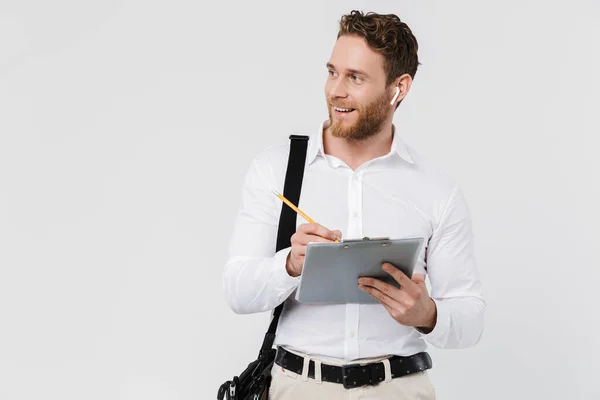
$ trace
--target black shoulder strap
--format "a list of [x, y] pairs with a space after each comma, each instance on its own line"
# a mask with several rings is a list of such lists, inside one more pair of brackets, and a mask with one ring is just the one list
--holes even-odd
[[[308, 136], [290, 135], [290, 151], [284, 185], [284, 191], [283, 195], [294, 204], [298, 207], [300, 197], [305, 165], [306, 156], [307, 152]], [[290, 238], [296, 232], [296, 212], [283, 204], [280, 216], [276, 248], [276, 252], [291, 246]]]
[[[290, 135], [290, 152], [288, 158], [288, 162], [284, 185], [284, 190], [283, 195], [295, 205], [299, 204], [309, 137], [301, 135]], [[296, 213], [289, 207], [283, 204], [280, 216], [276, 246], [276, 252], [291, 246], [291, 236], [296, 232]], [[283, 308], [283, 303], [275, 308], [271, 322], [263, 342], [259, 355], [267, 354], [273, 346], [277, 324]]]

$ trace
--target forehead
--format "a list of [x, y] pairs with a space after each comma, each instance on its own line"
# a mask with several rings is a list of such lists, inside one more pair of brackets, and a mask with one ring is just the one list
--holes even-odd
[[385, 75], [384, 66], [384, 57], [370, 48], [365, 40], [361, 37], [355, 36], [344, 35], [337, 40], [334, 46], [329, 62], [335, 66], [338, 71], [347, 70], [362, 70], [374, 77], [380, 77]]

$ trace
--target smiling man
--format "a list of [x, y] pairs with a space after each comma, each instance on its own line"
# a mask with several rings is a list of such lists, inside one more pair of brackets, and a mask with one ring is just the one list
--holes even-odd
[[[429, 344], [439, 348], [466, 348], [476, 345], [482, 334], [485, 305], [474, 255], [473, 238], [468, 206], [456, 182], [403, 142], [393, 123], [394, 113], [409, 91], [418, 67], [417, 41], [409, 27], [396, 16], [354, 11], [342, 17], [337, 39], [328, 62], [325, 95], [329, 117], [309, 139], [300, 206], [320, 224], [299, 224], [288, 248], [274, 252], [282, 203], [271, 193], [272, 188], [283, 188], [289, 144], [270, 147], [254, 159], [244, 182], [242, 204], [237, 217], [223, 278], [224, 288], [229, 305], [238, 313], [268, 312], [284, 302], [276, 336], [277, 354], [273, 367], [270, 398], [277, 400], [312, 399], [435, 399], [435, 391], [427, 373], [433, 363], [426, 349]], [[362, 277], [356, 285], [379, 301], [373, 304], [301, 304], [293, 296], [300, 282], [306, 248], [309, 242], [330, 242], [340, 238], [366, 237], [423, 237], [427, 240], [419, 256], [413, 276], [408, 277], [390, 264], [381, 265], [400, 285], [400, 290], [377, 279]], [[430, 293], [424, 283], [427, 275], [431, 284]]]

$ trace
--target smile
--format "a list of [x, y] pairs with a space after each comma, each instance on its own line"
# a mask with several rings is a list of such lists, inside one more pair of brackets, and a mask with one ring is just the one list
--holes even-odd
[[356, 109], [348, 108], [342, 108], [333, 106], [333, 109], [338, 112], [345, 113], [351, 112], [355, 110]]

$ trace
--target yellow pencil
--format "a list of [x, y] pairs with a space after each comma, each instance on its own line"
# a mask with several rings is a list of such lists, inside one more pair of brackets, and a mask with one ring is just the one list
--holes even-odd
[[[273, 193], [286, 204], [292, 209], [299, 214], [307, 221], [312, 224], [315, 224], [315, 221], [302, 211], [280, 193], [278, 191], [274, 190], [273, 189]], [[339, 240], [335, 238], [335, 242], [339, 242]]]

